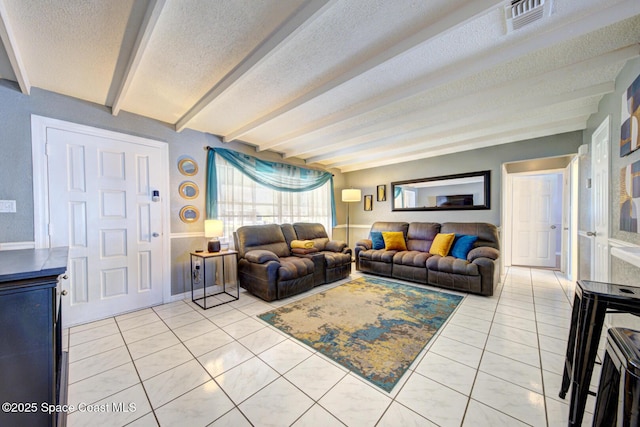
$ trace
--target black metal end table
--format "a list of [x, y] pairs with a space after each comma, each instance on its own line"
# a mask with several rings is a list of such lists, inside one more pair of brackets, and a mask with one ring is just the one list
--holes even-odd
[[[234, 250], [223, 250], [218, 252], [191, 252], [190, 257], [191, 293], [192, 301], [205, 310], [211, 308], [234, 301], [239, 300], [239, 283], [236, 278], [235, 286], [236, 290], [235, 295], [227, 291], [227, 283], [225, 271], [225, 259], [232, 259], [237, 279], [237, 256], [238, 252]], [[213, 287], [217, 286], [221, 286], [222, 290], [217, 292], [207, 293], [207, 288], [211, 280], [207, 281], [207, 261], [213, 259], [215, 260], [220, 259], [221, 269], [220, 280], [220, 284], [216, 283], [216, 276], [212, 279]], [[203, 295], [196, 298], [194, 291], [194, 282], [197, 280], [202, 283]], [[211, 304], [207, 304], [207, 298], [214, 298], [218, 302]], [[221, 301], [217, 296], [225, 295], [229, 297]]]

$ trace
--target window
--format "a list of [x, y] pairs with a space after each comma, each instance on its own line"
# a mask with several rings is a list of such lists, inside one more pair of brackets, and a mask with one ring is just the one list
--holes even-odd
[[219, 156], [215, 156], [218, 186], [218, 218], [224, 222], [226, 236], [230, 236], [239, 226], [274, 223], [278, 224], [300, 222], [315, 222], [323, 224], [328, 233], [331, 234], [331, 200], [330, 196], [331, 186], [329, 182], [316, 190], [300, 192], [283, 192], [270, 189], [253, 181]]

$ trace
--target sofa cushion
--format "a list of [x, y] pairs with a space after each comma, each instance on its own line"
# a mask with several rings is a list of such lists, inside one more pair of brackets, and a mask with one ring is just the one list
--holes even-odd
[[435, 255], [445, 256], [448, 254], [453, 242], [455, 235], [454, 233], [438, 233], [435, 237], [429, 251], [430, 254]]
[[456, 234], [454, 240], [450, 253], [453, 257], [466, 260], [469, 253], [473, 247], [474, 243], [478, 240], [478, 236]]
[[273, 252], [277, 257], [290, 256], [290, 249], [289, 244], [286, 240], [282, 230], [280, 226], [276, 224], [267, 224], [265, 225], [258, 225], [244, 226], [240, 227], [236, 230], [237, 246], [240, 258], [245, 257], [245, 253], [251, 250], [267, 250]]
[[428, 252], [435, 237], [440, 231], [440, 223], [418, 222], [414, 222], [409, 224], [407, 235], [407, 249], [411, 251], [417, 251]]
[[416, 267], [426, 268], [426, 260], [434, 255], [427, 252], [417, 251], [401, 251], [396, 253], [393, 257], [393, 263], [396, 265], [404, 265]]
[[372, 249], [376, 249], [376, 250], [385, 248], [385, 243], [382, 234], [382, 232], [378, 231], [372, 231], [371, 233]]
[[407, 249], [405, 240], [404, 233], [400, 231], [387, 231], [382, 233], [385, 245], [385, 250], [389, 251], [392, 250], [397, 250], [406, 251]]
[[287, 281], [302, 277], [309, 274], [313, 274], [314, 270], [314, 266], [313, 261], [307, 258], [294, 256], [292, 257], [285, 257], [280, 259], [281, 266], [278, 270], [279, 281]]
[[474, 245], [474, 247], [486, 246], [494, 248], [499, 250], [499, 238], [497, 228], [494, 224], [476, 222], [472, 223], [458, 223], [450, 222], [441, 224], [441, 233], [454, 233], [478, 236], [478, 239]]
[[479, 275], [478, 266], [465, 260], [460, 259], [449, 256], [443, 256], [435, 255], [427, 259], [426, 265], [429, 270], [437, 271], [443, 273], [449, 273], [463, 275], [470, 275], [475, 276]]
[[396, 251], [388, 251], [383, 249], [377, 250], [372, 249], [368, 250], [364, 250], [358, 253], [361, 259], [365, 259], [371, 261], [381, 262], [388, 263], [392, 263], [394, 255], [398, 252]]

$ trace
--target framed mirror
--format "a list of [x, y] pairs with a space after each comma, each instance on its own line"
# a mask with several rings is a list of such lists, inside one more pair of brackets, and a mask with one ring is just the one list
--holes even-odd
[[490, 209], [490, 170], [467, 173], [391, 182], [392, 211], [421, 211], [444, 210], [473, 210]]
[[179, 187], [179, 192], [181, 196], [186, 199], [195, 199], [199, 194], [199, 190], [198, 185], [191, 181], [186, 181], [181, 183]]
[[195, 206], [191, 205], [188, 205], [183, 207], [180, 211], [179, 215], [181, 220], [186, 223], [191, 223], [195, 222], [199, 219], [199, 215], [200, 215], [198, 210]]
[[180, 160], [178, 164], [178, 168], [181, 173], [186, 176], [195, 176], [198, 171], [198, 166], [195, 160], [189, 157], [185, 157]]

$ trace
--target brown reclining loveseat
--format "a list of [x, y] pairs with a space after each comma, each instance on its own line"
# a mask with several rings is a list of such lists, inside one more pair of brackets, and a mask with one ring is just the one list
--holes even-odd
[[[330, 240], [323, 225], [315, 223], [272, 224], [239, 227], [234, 234], [235, 247], [238, 252], [238, 278], [241, 286], [251, 293], [267, 301], [285, 298], [308, 290], [316, 286], [349, 277], [351, 270], [352, 251], [341, 241]], [[294, 240], [314, 243], [312, 248], [297, 250], [291, 246]]]

